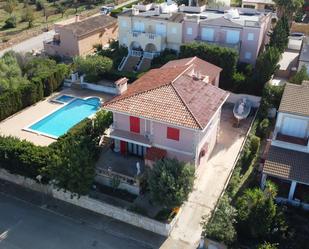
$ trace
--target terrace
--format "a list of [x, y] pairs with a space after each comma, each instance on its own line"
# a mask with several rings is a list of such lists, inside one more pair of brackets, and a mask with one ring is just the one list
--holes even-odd
[[66, 88], [62, 90], [53, 94], [44, 100], [37, 103], [29, 107], [24, 109], [8, 118], [0, 122], [0, 135], [19, 137], [18, 138], [26, 140], [35, 144], [36, 145], [47, 146], [57, 140], [54, 138], [45, 136], [38, 133], [34, 133], [26, 130], [23, 130], [30, 125], [33, 124], [63, 106], [63, 103], [52, 101], [62, 95], [67, 95], [76, 97], [81, 98], [86, 98], [95, 96], [101, 98], [103, 102], [106, 101], [113, 96], [102, 93], [88, 90], [70, 89]]

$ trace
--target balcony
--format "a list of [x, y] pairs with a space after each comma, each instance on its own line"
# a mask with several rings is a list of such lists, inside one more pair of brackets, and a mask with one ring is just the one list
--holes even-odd
[[279, 132], [278, 132], [275, 138], [276, 140], [280, 141], [294, 144], [303, 146], [307, 146], [308, 142], [308, 137], [306, 138], [302, 138], [286, 135]]
[[275, 146], [276, 146], [287, 149], [298, 151], [306, 153], [309, 153], [308, 141], [308, 137], [302, 138], [297, 137], [284, 134], [275, 131], [273, 137], [271, 144]]
[[151, 147], [151, 140], [150, 142], [151, 137], [147, 135], [144, 135], [131, 132], [117, 129], [112, 128], [109, 135], [111, 138], [118, 139], [123, 141], [140, 145], [146, 147]]
[[134, 42], [140, 45], [142, 49], [146, 51], [147, 50], [146, 48], [148, 44], [153, 44], [155, 47], [155, 51], [148, 51], [151, 52], [162, 51], [162, 45], [165, 41], [166, 43], [166, 37], [153, 33], [144, 32], [130, 31], [128, 35], [128, 40], [129, 46]]
[[202, 37], [198, 37], [196, 40], [199, 42], [204, 42], [211, 45], [215, 45], [223, 47], [235, 49], [238, 53], [240, 52], [241, 42], [240, 40], [238, 43], [228, 43], [220, 41], [207, 41], [202, 39]]

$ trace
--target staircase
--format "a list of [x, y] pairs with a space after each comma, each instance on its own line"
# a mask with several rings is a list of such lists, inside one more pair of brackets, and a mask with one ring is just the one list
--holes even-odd
[[151, 67], [151, 63], [152, 59], [146, 58], [144, 56], [139, 66], [138, 71], [138, 72], [142, 72], [146, 71]]
[[123, 67], [122, 71], [128, 71], [133, 72], [140, 59], [140, 57], [136, 57], [136, 56], [129, 55], [129, 56], [126, 61], [125, 65]]

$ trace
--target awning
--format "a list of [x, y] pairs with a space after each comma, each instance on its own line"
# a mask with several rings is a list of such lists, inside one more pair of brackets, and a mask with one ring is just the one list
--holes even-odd
[[114, 129], [110, 134], [109, 136], [112, 138], [127, 142], [136, 144], [147, 147], [151, 147], [151, 143], [149, 139], [145, 136], [138, 134], [126, 131]]

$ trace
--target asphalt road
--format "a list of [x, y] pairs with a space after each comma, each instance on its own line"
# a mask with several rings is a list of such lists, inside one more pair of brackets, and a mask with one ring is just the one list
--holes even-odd
[[136, 238], [129, 236], [130, 232], [124, 233], [116, 232], [124, 229], [99, 229], [90, 225], [43, 209], [31, 204], [0, 193], [0, 249], [93, 249], [97, 248], [104, 249], [137, 249], [156, 248], [142, 241], [140, 237]]

